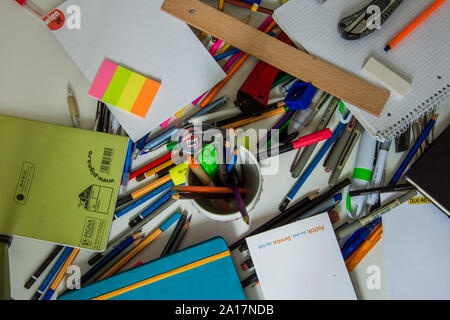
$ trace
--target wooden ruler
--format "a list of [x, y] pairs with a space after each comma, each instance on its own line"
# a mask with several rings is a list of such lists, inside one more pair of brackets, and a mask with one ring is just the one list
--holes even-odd
[[390, 93], [329, 63], [314, 57], [259, 31], [252, 27], [212, 7], [197, 0], [165, 0], [161, 9], [194, 27], [228, 43], [233, 46], [289, 74], [306, 82], [310, 82], [313, 86], [333, 95], [375, 116], [379, 116], [388, 100]]

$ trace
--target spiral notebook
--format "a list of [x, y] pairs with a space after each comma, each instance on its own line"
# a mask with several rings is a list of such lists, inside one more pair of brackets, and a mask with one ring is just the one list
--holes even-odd
[[373, 57], [398, 74], [412, 82], [412, 86], [403, 98], [392, 94], [380, 116], [376, 117], [351, 105], [347, 105], [351, 111], [368, 131], [379, 140], [392, 139], [406, 130], [412, 122], [438, 107], [447, 99], [450, 93], [450, 71], [449, 65], [450, 38], [447, 33], [450, 28], [450, 1], [446, 2], [396, 47], [388, 53], [384, 52], [385, 45], [431, 4], [435, 0], [412, 1], [404, 1], [379, 30], [359, 40], [349, 41], [340, 37], [337, 28], [339, 20], [361, 8], [369, 1], [353, 0], [334, 0], [319, 4], [314, 1], [292, 0], [275, 11], [274, 19], [298, 47], [302, 46], [311, 54], [336, 65], [373, 83], [378, 84], [360, 72], [369, 58]]

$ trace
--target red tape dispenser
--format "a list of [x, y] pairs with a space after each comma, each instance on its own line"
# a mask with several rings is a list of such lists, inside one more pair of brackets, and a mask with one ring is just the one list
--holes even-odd
[[[266, 109], [268, 105], [269, 93], [276, 77], [280, 70], [262, 61], [259, 61], [237, 93], [237, 100], [235, 103], [240, 109], [244, 113], [254, 116], [262, 114]], [[293, 46], [292, 42], [284, 32], [277, 39]]]

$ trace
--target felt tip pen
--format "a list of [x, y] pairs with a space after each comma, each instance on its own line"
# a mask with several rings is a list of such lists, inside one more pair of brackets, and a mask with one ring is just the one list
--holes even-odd
[[[314, 144], [306, 147], [303, 151], [299, 150], [295, 159], [291, 167], [291, 174], [293, 178], [298, 178], [303, 170], [305, 166], [315, 149], [318, 144]], [[337, 97], [333, 97], [327, 108], [323, 114], [321, 119], [316, 128], [316, 131], [319, 131], [323, 129], [328, 125], [329, 121], [333, 115], [340, 101]]]
[[342, 153], [352, 133], [357, 121], [354, 116], [333, 146], [328, 155], [324, 163], [323, 167], [327, 173], [332, 171], [336, 166], [340, 156]]
[[416, 190], [412, 190], [408, 192], [390, 202], [386, 205], [373, 211], [366, 216], [362, 218], [338, 228], [335, 233], [338, 239], [342, 239], [354, 232], [358, 229], [365, 226], [371, 222], [379, 218], [383, 215], [392, 210], [413, 197], [418, 194]]
[[[366, 129], [362, 135], [353, 172], [352, 183], [349, 190], [366, 188], [371, 178], [376, 151], [377, 140], [371, 136], [369, 132]], [[346, 205], [347, 213], [350, 219], [356, 219], [361, 215], [366, 205], [367, 196], [365, 195], [354, 197], [347, 196], [347, 200]]]
[[[391, 140], [387, 140], [379, 144], [379, 149], [377, 154], [377, 158], [375, 166], [370, 183], [369, 182], [368, 188], [372, 188], [380, 186], [382, 182], [383, 174], [385, 168], [387, 156], [391, 145]], [[376, 205], [379, 199], [379, 193], [372, 193], [367, 196], [367, 203], [370, 207]]]
[[394, 192], [405, 191], [414, 190], [415, 188], [414, 186], [408, 183], [404, 183], [406, 184], [401, 184], [389, 186], [385, 186], [366, 189], [354, 190], [349, 192], [350, 197], [351, 196], [355, 196], [365, 194], [379, 193]]
[[[321, 141], [331, 138], [333, 135], [330, 129], [326, 128], [317, 132], [301, 137], [294, 141], [290, 143], [282, 145], [273, 153], [270, 148], [267, 152], [263, 151], [264, 152], [258, 154], [257, 157], [258, 161], [265, 159], [267, 157], [273, 156], [302, 148], [312, 144], [315, 144]], [[266, 153], [266, 157], [263, 155]]]
[[341, 173], [346, 164], [346, 163], [356, 144], [360, 136], [364, 129], [362, 125], [358, 121], [354, 128], [350, 137], [347, 142], [345, 147], [341, 154], [337, 163], [331, 174], [329, 181], [329, 186], [334, 186], [338, 181]]

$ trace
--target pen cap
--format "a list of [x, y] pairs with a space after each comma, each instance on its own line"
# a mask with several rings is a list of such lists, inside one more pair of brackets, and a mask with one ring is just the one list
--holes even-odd
[[[249, 214], [254, 209], [260, 198], [262, 190], [263, 179], [260, 166], [255, 157], [252, 153], [242, 146], [238, 145], [240, 167], [245, 178], [242, 185], [238, 186], [246, 189], [245, 196], [243, 193], [243, 200]], [[197, 199], [192, 201], [193, 207], [200, 213], [209, 218], [216, 221], [233, 221], [243, 218], [238, 208], [234, 199], [229, 201], [229, 210], [224, 210], [219, 204], [218, 200], [206, 199]], [[193, 170], [188, 169], [186, 177], [186, 184], [189, 186], [203, 186], [200, 181], [192, 171]]]

